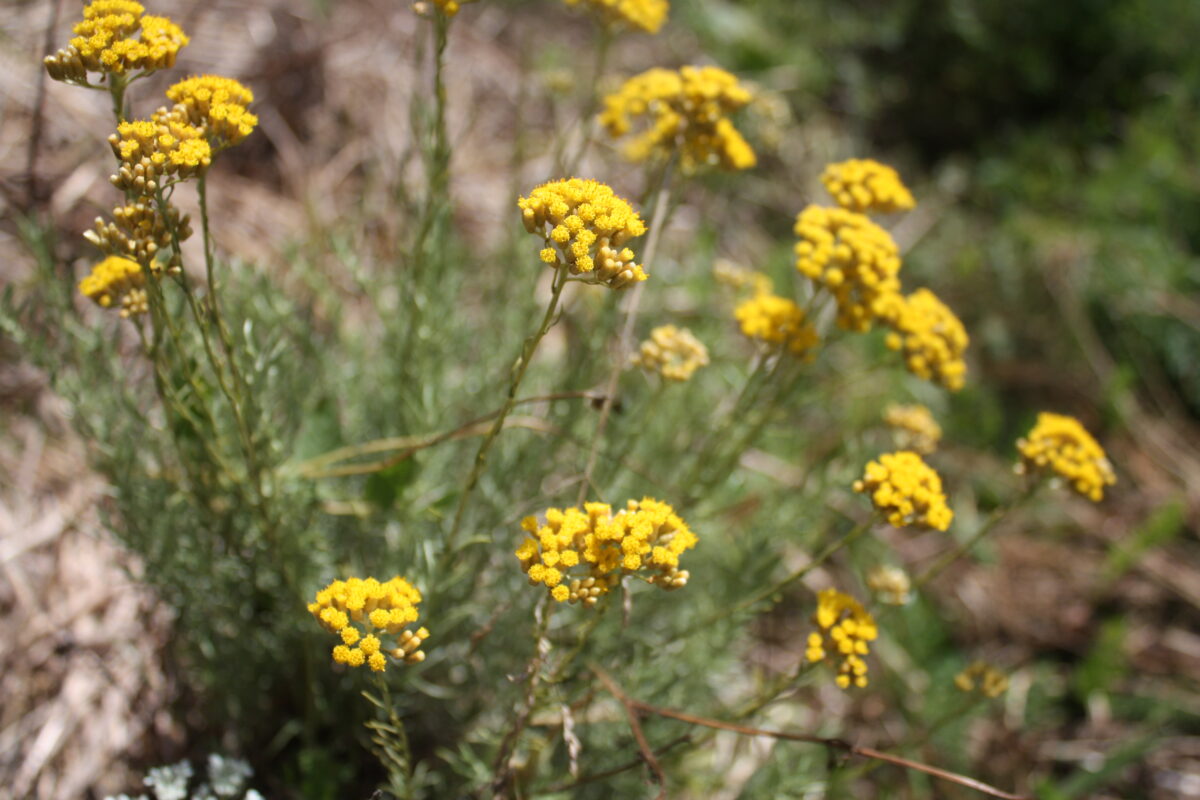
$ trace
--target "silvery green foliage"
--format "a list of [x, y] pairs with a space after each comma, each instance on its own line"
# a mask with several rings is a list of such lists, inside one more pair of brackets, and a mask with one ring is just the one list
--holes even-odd
[[[266, 800], [261, 794], [253, 789], [246, 790], [243, 796], [242, 791], [253, 772], [249, 764], [242, 760], [211, 754], [208, 759], [207, 768], [208, 783], [202, 783], [194, 790], [189, 792], [188, 783], [195, 774], [191, 765], [187, 760], [175, 764], [152, 768], [144, 779], [144, 784], [152, 789], [155, 800], [221, 800], [239, 798], [243, 800]], [[104, 800], [151, 800], [147, 795], [132, 796], [122, 794], [108, 797]]]
[[219, 798], [232, 798], [237, 796], [245, 786], [253, 771], [247, 762], [237, 759], [223, 757], [217, 754], [210, 754], [208, 758], [208, 777], [212, 790]]
[[185, 760], [177, 764], [152, 768], [144, 779], [144, 784], [152, 789], [157, 800], [188, 800], [188, 782], [193, 775], [193, 769], [190, 763]]

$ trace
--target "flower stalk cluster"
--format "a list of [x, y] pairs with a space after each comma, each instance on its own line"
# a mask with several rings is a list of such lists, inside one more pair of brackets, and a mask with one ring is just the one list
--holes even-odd
[[178, 51], [190, 42], [180, 27], [165, 17], [146, 15], [144, 6], [132, 0], [95, 0], [83, 8], [83, 20], [73, 25], [74, 36], [67, 46], [43, 60], [48, 73], [53, 80], [95, 88], [88, 78], [89, 73], [99, 73], [113, 83], [126, 83], [131, 73], [140, 72], [144, 74], [174, 66]]
[[[422, 598], [420, 592], [403, 578], [397, 576], [386, 582], [380, 582], [374, 578], [337, 580], [317, 593], [313, 602], [308, 605], [309, 612], [327, 630], [338, 635], [342, 641], [332, 649], [333, 661], [356, 668], [366, 664], [372, 671], [385, 672], [389, 657], [405, 663], [420, 663], [426, 656], [420, 648], [430, 633], [423, 625], [414, 632], [407, 628], [419, 619], [417, 607]], [[390, 648], [381, 637], [393, 637]]]
[[1115, 484], [1116, 476], [1103, 448], [1076, 418], [1042, 411], [1038, 416], [1036, 424], [1026, 436], [1018, 440], [1017, 445], [1021, 458], [1017, 468], [1019, 473], [1050, 475], [1065, 481], [1075, 492], [1094, 502], [1102, 501], [1105, 487]]
[[688, 381], [698, 368], [709, 364], [709, 355], [706, 347], [690, 330], [672, 325], [665, 325], [653, 328], [648, 339], [640, 343], [638, 350], [630, 358], [631, 363], [647, 371], [661, 375], [665, 380], [679, 382]]
[[805, 312], [793, 300], [769, 293], [759, 293], [737, 305], [734, 314], [743, 335], [750, 339], [760, 341], [786, 352], [802, 360], [812, 360], [820, 340], [815, 327], [807, 321]]
[[702, 166], [715, 166], [732, 171], [752, 168], [757, 163], [754, 151], [730, 119], [730, 115], [749, 103], [753, 96], [732, 74], [714, 66], [685, 66], [678, 70], [655, 68], [628, 79], [618, 91], [606, 97], [604, 109], [598, 120], [612, 138], [620, 138], [632, 132], [635, 118], [649, 117], [648, 126], [628, 142], [625, 148], [626, 156], [633, 161], [644, 161], [653, 158], [668, 158], [678, 151], [682, 167], [688, 172]]
[[884, 421], [892, 430], [894, 439], [898, 447], [926, 455], [935, 451], [942, 436], [942, 429], [926, 406], [918, 404], [914, 405], [890, 405], [885, 409]]
[[625, 508], [614, 514], [609, 503], [586, 503], [583, 510], [575, 507], [565, 509], [549, 508], [544, 513], [544, 525], [535, 517], [524, 518], [522, 527], [529, 535], [514, 553], [532, 585], [545, 585], [554, 600], [592, 606], [617, 583], [621, 575], [637, 575], [649, 583], [669, 591], [683, 587], [689, 579], [689, 571], [679, 569], [680, 554], [696, 545], [697, 537], [668, 504], [649, 498], [629, 500]]
[[647, 275], [626, 242], [646, 233], [646, 226], [628, 202], [615, 194], [611, 187], [593, 180], [573, 178], [540, 185], [518, 201], [526, 231], [544, 236], [545, 246], [540, 253], [541, 260], [553, 268], [565, 265], [572, 274], [585, 282], [605, 285], [617, 290], [647, 279]]
[[878, 628], [872, 615], [852, 596], [830, 588], [821, 591], [818, 596], [818, 605], [813, 620], [819, 629], [807, 637], [806, 658], [809, 663], [821, 662], [832, 656], [838, 659], [837, 685], [844, 690], [853, 686], [860, 688], [868, 686], [867, 665], [863, 657], [869, 654], [869, 644], [878, 637]]
[[948, 529], [954, 514], [947, 504], [940, 477], [916, 452], [901, 451], [880, 456], [878, 460], [869, 462], [862, 478], [853, 484], [854, 491], [868, 494], [876, 509], [884, 514], [888, 522], [895, 527], [921, 527], [944, 531]]
[[794, 229], [798, 239], [795, 248], [797, 270], [818, 288], [827, 290], [837, 301], [837, 324], [843, 329], [865, 333], [878, 323], [891, 329], [887, 339], [888, 348], [902, 352], [909, 372], [956, 392], [963, 386], [966, 370], [963, 356], [970, 341], [960, 319], [927, 288], [903, 295], [900, 277], [902, 262], [899, 248], [889, 232], [868, 217], [867, 212], [894, 212], [912, 209], [916, 203], [894, 169], [870, 160], [852, 160], [827, 166], [822, 179], [838, 205], [834, 208], [811, 204], [798, 215]]

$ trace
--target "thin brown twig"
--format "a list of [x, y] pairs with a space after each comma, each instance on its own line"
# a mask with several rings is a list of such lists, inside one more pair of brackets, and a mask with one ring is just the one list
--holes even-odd
[[627, 716], [642, 759], [650, 770], [659, 788], [658, 798], [666, 798], [666, 780], [663, 770], [647, 740], [640, 724], [638, 716], [641, 704], [626, 695], [606, 672], [593, 666], [593, 672], [609, 692], [620, 701], [623, 706]]
[[[543, 790], [538, 790], [536, 794], [556, 794], [571, 791], [582, 786], [608, 779], [647, 763], [640, 754], [638, 757], [615, 767], [598, 772], [586, 774], [571, 782], [557, 785]], [[685, 734], [654, 750], [654, 755], [659, 756], [665, 754], [676, 747], [691, 740], [691, 735]]]
[[[591, 669], [608, 691], [625, 706], [632, 719], [636, 711], [678, 720], [687, 723], [748, 736], [765, 736], [781, 740], [817, 744], [852, 755], [884, 762], [906, 769], [917, 771], [1004, 800], [1033, 800], [1030, 796], [1010, 793], [973, 778], [919, 762], [886, 753], [872, 748], [856, 745], [841, 739], [822, 737], [806, 734], [767, 730], [703, 717], [651, 705], [635, 699], [626, 694], [606, 672], [594, 664]], [[643, 739], [639, 744], [639, 748], [643, 747]], [[636, 735], [641, 728], [635, 728]]]

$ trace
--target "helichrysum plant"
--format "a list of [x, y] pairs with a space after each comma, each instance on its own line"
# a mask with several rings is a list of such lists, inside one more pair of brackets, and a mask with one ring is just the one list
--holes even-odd
[[860, 213], [891, 213], [911, 210], [916, 206], [915, 200], [909, 189], [903, 184], [897, 171], [891, 167], [870, 159], [852, 159], [842, 162], [829, 164], [821, 176], [822, 183], [838, 205], [848, 210]]
[[[753, 150], [729, 117], [750, 102], [752, 95], [733, 75], [715, 66], [686, 66], [676, 70], [655, 68], [627, 80], [618, 91], [606, 97], [600, 122], [613, 139], [633, 134], [633, 138], [625, 145], [625, 154], [632, 161], [666, 158], [677, 152], [684, 170], [711, 165], [728, 170], [746, 170], [756, 165], [756, 157]], [[637, 119], [647, 117], [641, 133], [633, 133]]]
[[641, 342], [636, 352], [631, 355], [631, 363], [651, 373], [659, 374], [665, 380], [677, 382], [688, 381], [697, 369], [710, 363], [707, 347], [689, 330], [671, 325], [664, 325], [652, 329], [649, 338]]
[[526, 230], [544, 237], [545, 246], [540, 253], [541, 260], [553, 268], [563, 266], [584, 282], [601, 284], [617, 289], [647, 279], [647, 275], [626, 242], [645, 234], [646, 226], [627, 201], [617, 196], [609, 186], [593, 180], [574, 178], [548, 183], [535, 188], [528, 197], [521, 197], [518, 202]]
[[940, 476], [913, 451], [902, 451], [883, 455], [868, 464], [862, 478], [854, 483], [854, 490], [868, 495], [876, 509], [895, 527], [923, 527], [943, 531], [947, 530], [953, 518], [953, 511], [947, 506]]
[[[873, 506], [848, 534], [823, 515], [826, 495], [851, 490], [838, 465], [863, 463], [855, 431], [834, 430], [824, 451], [803, 420], [816, 402], [840, 401], [820, 380], [855, 357], [839, 337], [876, 331], [912, 375], [952, 392], [965, 384], [967, 333], [959, 318], [929, 289], [904, 286], [903, 255], [883, 216], [913, 210], [916, 200], [893, 167], [865, 158], [829, 164], [819, 178], [833, 201], [806, 207], [795, 220], [794, 267], [777, 285], [767, 273], [718, 262], [711, 281], [731, 289], [724, 309], [657, 296], [674, 276], [655, 267], [658, 243], [677, 198], [669, 191], [673, 171], [748, 170], [758, 158], [734, 120], [759, 92], [718, 66], [649, 69], [603, 99], [593, 90], [581, 119], [599, 124], [646, 173], [648, 221], [606, 182], [576, 177], [549, 180], [515, 200], [525, 230], [537, 239], [523, 266], [509, 255], [479, 259], [522, 304], [549, 278], [550, 298], [535, 328], [517, 314], [492, 318], [452, 231], [452, 141], [446, 122], [445, 50], [452, 19], [467, 0], [428, 0], [413, 6], [430, 19], [434, 74], [430, 98], [412, 117], [429, 184], [416, 200], [398, 200], [413, 220], [393, 269], [363, 282], [365, 299], [404, 297], [405, 314], [378, 304], [387, 346], [330, 336], [313, 344], [316, 379], [299, 366], [295, 384], [272, 383], [311, 332], [264, 348], [252, 332], [282, 325], [312, 309], [261, 310], [286, 298], [248, 269], [218, 282], [205, 188], [214, 163], [256, 130], [252, 90], [232, 78], [196, 74], [169, 87], [164, 104], [147, 115], [130, 115], [125, 95], [132, 81], [172, 65], [187, 36], [134, 1], [98, 0], [85, 7], [70, 44], [45, 62], [51, 77], [112, 95], [118, 204], [85, 235], [103, 256], [78, 285], [80, 294], [135, 326], [148, 381], [125, 394], [93, 417], [146, 407], [152, 382], [162, 413], [129, 422], [157, 446], [156, 457], [113, 458], [106, 468], [128, 498], [156, 486], [152, 500], [120, 507], [152, 574], [176, 571], [159, 585], [188, 621], [210, 626], [194, 651], [217, 665], [244, 659], [243, 683], [256, 695], [295, 690], [280, 706], [305, 709], [303, 721], [268, 719], [271, 752], [285, 748], [301, 770], [340, 759], [354, 742], [338, 692], [373, 680], [371, 738], [393, 795], [406, 797], [562, 795], [603, 779], [605, 797], [644, 790], [643, 766], [669, 796], [665, 733], [650, 722], [654, 713], [701, 725], [715, 675], [739, 674], [736, 691], [750, 695], [740, 718], [809, 686], [808, 667], [828, 662], [841, 689], [865, 689], [872, 645], [885, 633], [870, 606], [832, 587], [821, 591], [795, 667], [773, 684], [742, 666], [750, 619], [818, 568], [870, 589], [878, 615], [912, 613], [925, 582], [991, 530], [999, 514], [913, 579], [872, 535], [878, 524], [946, 531], [953, 519], [941, 477], [921, 456], [935, 452], [943, 431], [925, 406], [890, 406], [883, 414], [899, 449], [870, 461], [852, 488]], [[1072, 418], [1044, 413], [1019, 446], [1022, 472], [1067, 481], [1079, 494], [1097, 501], [1116, 478], [1101, 446]], [[667, 19], [667, 0], [564, 0], [596, 16], [602, 47], [620, 31], [658, 32]], [[336, 385], [322, 419], [296, 422], [318, 444], [280, 436], [272, 421], [322, 378]], [[449, 357], [456, 347], [502, 356], [509, 345], [481, 340], [519, 325], [527, 334], [489, 401], [485, 372]], [[198, 190], [206, 281], [198, 287], [181, 251], [194, 226], [171, 200], [188, 183]], [[219, 762], [193, 797], [238, 797], [247, 778], [233, 762]], [[696, 708], [670, 713], [628, 697], [603, 675], [618, 664], [635, 694], [658, 692]], [[356, 563], [405, 564], [413, 580], [350, 577], [321, 586], [317, 576], [354, 573]], [[157, 800], [188, 797], [191, 767], [151, 773]], [[777, 471], [766, 431], [794, 438], [803, 468]], [[972, 665], [955, 680], [963, 690], [1002, 691], [1003, 675]], [[589, 146], [590, 130], [576, 147], [554, 142], [555, 175], [571, 174]], [[679, 419], [651, 426], [648, 413], [669, 381]], [[421, 604], [437, 619], [438, 642], [422, 669], [386, 669], [426, 661]], [[694, 580], [703, 573], [706, 591], [685, 605], [638, 583], [673, 592]], [[654, 326], [639, 344], [639, 299], [660, 318], [688, 321]], [[633, 739], [642, 757], [611, 773], [607, 757]], [[625, 707], [630, 729], [595, 700], [602, 686]], [[803, 566], [774, 581], [783, 555], [794, 548], [809, 555]], [[331, 781], [365, 784], [378, 778], [357, 762]], [[676, 506], [648, 497], [609, 504], [660, 484]], [[156, 529], [147, 508], [167, 514], [187, 532]], [[539, 354], [539, 345], [562, 319], [556, 352]], [[725, 398], [706, 393], [730, 377], [743, 388]], [[655, 375], [653, 390], [627, 373], [631, 365]], [[504, 475], [486, 475], [493, 446]], [[677, 742], [681, 753], [706, 741], [695, 735]], [[410, 749], [406, 729], [421, 730], [422, 746]], [[889, 681], [877, 681], [871, 695], [886, 699]], [[469, 439], [473, 460], [452, 448]], [[558, 384], [521, 394], [528, 382]]]
[[748, 299], [737, 306], [734, 315], [742, 334], [747, 338], [761, 342], [801, 359], [811, 359], [819, 342], [819, 336], [814, 326], [807, 321], [804, 311], [791, 299], [768, 293], [762, 293]]
[[636, 575], [651, 584], [670, 591], [687, 584], [689, 572], [679, 568], [681, 554], [697, 545], [697, 537], [668, 504], [648, 498], [629, 500], [625, 508], [614, 514], [609, 503], [587, 503], [584, 508], [546, 509], [543, 524], [535, 516], [524, 519], [521, 526], [529, 535], [514, 553], [531, 585], [545, 585], [555, 600], [592, 606], [624, 575]]
[[337, 580], [317, 593], [307, 609], [326, 630], [338, 635], [342, 643], [333, 647], [332, 658], [335, 663], [356, 667], [367, 665], [374, 672], [385, 672], [389, 657], [405, 663], [420, 663], [426, 656], [420, 648], [430, 634], [424, 625], [413, 631], [408, 628], [419, 620], [417, 607], [422, 598], [419, 591], [403, 578], [396, 576], [384, 583], [373, 578]]
[[912, 450], [925, 456], [935, 451], [942, 436], [942, 428], [925, 405], [907, 405], [891, 404], [884, 411], [884, 422], [891, 428], [896, 445], [901, 449]]
[[997, 698], [1007, 690], [1009, 685], [1008, 677], [994, 667], [982, 661], [975, 661], [954, 677], [954, 684], [959, 690], [965, 693], [978, 692], [988, 698]]
[[1042, 411], [1030, 432], [1016, 443], [1022, 459], [1017, 468], [1023, 473], [1053, 477], [1066, 482], [1075, 492], [1095, 502], [1102, 501], [1105, 487], [1116, 483], [1115, 473], [1102, 447], [1074, 417]]
[[817, 609], [813, 618], [818, 630], [809, 634], [807, 639], [806, 658], [812, 664], [831, 658], [837, 661], [836, 685], [844, 689], [852, 687], [862, 688], [868, 685], [867, 673], [868, 668], [864, 657], [869, 654], [870, 643], [878, 637], [878, 629], [872, 615], [852, 596], [831, 588], [819, 592]]

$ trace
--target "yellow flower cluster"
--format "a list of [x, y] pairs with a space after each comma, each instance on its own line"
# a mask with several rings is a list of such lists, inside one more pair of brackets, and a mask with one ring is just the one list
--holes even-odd
[[976, 661], [955, 676], [954, 681], [956, 687], [965, 693], [969, 693], [977, 689], [988, 698], [997, 698], [1007, 690], [1009, 683], [1008, 678], [998, 670], [982, 661]]
[[814, 620], [820, 631], [810, 633], [807, 640], [806, 657], [810, 663], [822, 662], [827, 656], [825, 635], [829, 638], [836, 656], [841, 657], [836, 682], [839, 687], [845, 689], [853, 685], [860, 688], [867, 686], [867, 665], [863, 657], [869, 654], [869, 643], [877, 638], [878, 630], [873, 617], [859, 602], [849, 595], [830, 588], [821, 591], [818, 596], [818, 604]]
[[792, 300], [772, 294], [762, 293], [744, 301], [735, 308], [735, 318], [740, 326], [742, 334], [749, 338], [780, 346], [795, 356], [804, 359], [811, 359], [819, 342], [819, 336], [814, 326], [807, 322], [804, 311]]
[[111, 179], [115, 186], [133, 194], [152, 197], [164, 184], [165, 177], [182, 181], [199, 174], [212, 163], [212, 150], [201, 129], [192, 126], [179, 114], [160, 109], [151, 120], [138, 120], [119, 123], [117, 133], [109, 136], [109, 142], [120, 163], [117, 173]]
[[629, 500], [626, 508], [613, 515], [610, 504], [586, 503], [583, 511], [575, 507], [564, 509], [551, 508], [544, 511], [545, 525], [540, 525], [535, 517], [526, 517], [521, 526], [529, 535], [515, 552], [531, 585], [546, 585], [555, 601], [593, 605], [617, 583], [620, 574], [646, 573], [643, 580], [667, 590], [678, 589], [687, 583], [689, 572], [678, 569], [680, 554], [696, 545], [697, 537], [668, 504], [648, 498]]
[[713, 277], [716, 282], [739, 291], [750, 290], [754, 295], [767, 294], [773, 292], [773, 283], [770, 277], [762, 272], [746, 268], [724, 259], [719, 259], [714, 262], [712, 270]]
[[1026, 437], [1019, 439], [1017, 444], [1022, 460], [1018, 467], [1019, 472], [1044, 473], [1048, 471], [1064, 478], [1076, 492], [1095, 502], [1102, 500], [1105, 486], [1115, 484], [1116, 476], [1103, 448], [1074, 417], [1046, 412], [1038, 414], [1037, 423]]
[[885, 409], [884, 421], [893, 431], [894, 438], [898, 447], [915, 451], [922, 454], [928, 454], [935, 451], [942, 435], [942, 429], [926, 406], [918, 405], [890, 405]]
[[93, 267], [91, 273], [79, 282], [79, 291], [102, 308], [118, 307], [121, 318], [126, 318], [144, 313], [148, 310], [144, 273], [137, 262], [116, 256], [109, 256]]
[[846, 161], [827, 165], [821, 179], [827, 190], [838, 205], [851, 211], [863, 213], [873, 212], [888, 213], [911, 210], [916, 204], [911, 192], [905, 187], [895, 169], [870, 159], [851, 159]]
[[795, 247], [797, 270], [817, 285], [828, 289], [835, 298], [838, 306], [837, 322], [844, 330], [869, 331], [873, 320], [882, 318], [900, 291], [899, 273], [901, 266], [900, 251], [889, 233], [864, 215], [844, 209], [810, 205], [798, 215], [794, 230], [799, 239]]
[[247, 106], [255, 100], [252, 91], [234, 79], [211, 75], [192, 76], [175, 84], [166, 91], [167, 97], [176, 104], [176, 109], [184, 109], [189, 124], [203, 131], [203, 135], [216, 150], [237, 144], [252, 132], [258, 121], [256, 116], [248, 111]]
[[144, 267], [156, 272], [162, 269], [175, 270], [179, 268], [177, 253], [173, 253], [166, 264], [156, 259], [157, 254], [172, 245], [171, 228], [175, 230], [181, 242], [192, 234], [189, 218], [172, 206], [168, 206], [166, 219], [147, 198], [113, 209], [113, 222], [106, 222], [100, 217], [95, 218], [94, 229], [83, 233], [85, 238], [106, 253], [133, 259]]
[[648, 278], [641, 265], [634, 262], [635, 254], [624, 242], [646, 233], [646, 226], [627, 201], [617, 196], [608, 185], [589, 179], [572, 178], [548, 183], [535, 188], [528, 197], [521, 197], [518, 202], [527, 232], [543, 235], [547, 246], [539, 253], [542, 261], [556, 268], [565, 263], [573, 275], [585, 275], [587, 282], [606, 285], [616, 290]]
[[735, 76], [715, 66], [694, 67], [686, 66], [678, 70], [655, 68], [627, 80], [620, 89], [605, 99], [605, 108], [598, 119], [613, 138], [620, 138], [631, 131], [634, 118], [644, 115], [651, 117], [647, 129], [633, 138], [626, 146], [626, 156], [635, 162], [656, 156], [666, 157], [678, 150], [682, 166], [686, 171], [702, 165], [717, 165], [728, 170], [748, 169], [755, 165], [756, 157], [751, 147], [733, 125], [728, 116], [750, 102], [752, 94], [739, 84]]
[[911, 600], [911, 582], [907, 573], [901, 568], [889, 565], [878, 565], [870, 570], [867, 575], [867, 585], [884, 604], [898, 606], [906, 605]]
[[896, 296], [887, 304], [886, 321], [892, 329], [885, 340], [890, 349], [903, 352], [907, 369], [918, 377], [939, 383], [950, 391], [958, 391], [964, 384], [966, 369], [964, 354], [969, 342], [968, 334], [958, 317], [931, 290], [921, 288], [905, 297]]
[[[383, 584], [374, 578], [337, 580], [317, 593], [308, 610], [326, 630], [339, 635], [342, 643], [333, 648], [332, 657], [336, 663], [357, 667], [367, 664], [372, 671], [381, 672], [386, 669], [387, 656], [408, 663], [417, 663], [424, 660], [425, 654], [420, 648], [430, 634], [424, 626], [413, 632], [406, 629], [411, 624], [417, 622], [419, 615], [416, 607], [422, 599], [419, 591], [398, 575]], [[386, 648], [381, 636], [395, 637], [392, 648]]]
[[88, 85], [88, 72], [123, 75], [135, 70], [150, 71], [172, 67], [179, 49], [188, 44], [188, 38], [176, 24], [164, 17], [144, 15], [144, 6], [131, 0], [95, 0], [83, 9], [84, 19], [73, 27], [75, 36], [65, 48], [46, 58], [44, 63], [51, 78], [66, 82]]
[[947, 505], [940, 476], [911, 450], [881, 455], [878, 461], [869, 461], [862, 478], [853, 484], [854, 491], [869, 494], [875, 507], [886, 514], [889, 524], [898, 527], [921, 526], [943, 531], [947, 530], [953, 518], [953, 513]]
[[583, 5], [595, 11], [608, 24], [622, 24], [654, 34], [658, 32], [667, 18], [669, 7], [668, 0], [563, 0], [569, 7]]
[[641, 342], [638, 352], [631, 356], [631, 363], [650, 372], [658, 372], [664, 379], [681, 382], [688, 380], [698, 368], [709, 363], [708, 351], [702, 342], [698, 340], [690, 330], [672, 325], [664, 325], [653, 329], [648, 340]]

